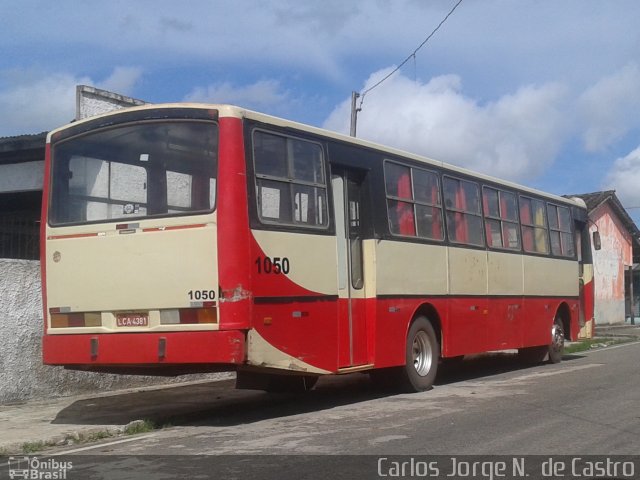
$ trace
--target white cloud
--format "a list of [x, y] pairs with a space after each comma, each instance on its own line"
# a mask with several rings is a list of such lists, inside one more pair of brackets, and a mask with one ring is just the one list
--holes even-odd
[[[365, 97], [362, 110], [358, 118], [358, 137], [364, 138], [504, 178], [520, 180], [541, 174], [553, 161], [570, 131], [564, 110], [567, 94], [565, 87], [557, 84], [524, 87], [491, 103], [483, 104], [463, 94], [461, 78], [456, 75], [437, 76], [427, 83], [415, 82], [398, 73]], [[350, 101], [345, 101], [335, 109], [323, 125], [327, 128], [348, 133], [349, 127]], [[374, 84], [390, 71], [386, 69], [373, 74], [366, 83], [365, 90]]]
[[113, 73], [106, 79], [96, 85], [97, 87], [116, 93], [123, 95], [130, 95], [134, 88], [141, 78], [143, 72], [142, 68], [136, 67], [123, 67], [119, 66], [114, 68]]
[[20, 135], [27, 133], [35, 133], [55, 128], [72, 120], [75, 115], [75, 85], [80, 84], [91, 84], [91, 80], [86, 77], [77, 77], [64, 73], [47, 74], [35, 79], [28, 73], [23, 76], [14, 72], [14, 80], [22, 80], [11, 84], [7, 89], [0, 92], [0, 111], [10, 113], [10, 119], [0, 120], [0, 136]]
[[[280, 69], [287, 67], [332, 79], [341, 79], [350, 82], [360, 74], [359, 68], [371, 70], [401, 59], [420, 43], [452, 7], [454, 1], [434, 1], [398, 0], [393, 2], [328, 0], [321, 2], [301, 2], [297, 0], [259, 1], [191, 0], [187, 9], [181, 1], [161, 0], [150, 2], [74, 2], [66, 1], [44, 4], [35, 0], [22, 0], [18, 2], [4, 2], [0, 33], [0, 42], [7, 50], [47, 52], [46, 59], [56, 62], [61, 54], [68, 65], [76, 59], [78, 65], [98, 56], [100, 62], [123, 58], [136, 58], [148, 65], [193, 65], [202, 61], [210, 65], [226, 62]], [[467, 80], [473, 72], [484, 80], [488, 89], [497, 84], [514, 86], [525, 81], [538, 83], [557, 78], [583, 88], [604, 71], [609, 71], [636, 55], [638, 40], [637, 22], [639, 5], [635, 0], [619, 0], [614, 9], [606, 2], [587, 0], [505, 2], [501, 0], [470, 1], [466, 0], [417, 57], [418, 67], [431, 72], [463, 72]]]
[[579, 105], [581, 116], [585, 124], [583, 137], [584, 145], [587, 151], [592, 152], [602, 151], [619, 140], [630, 131], [640, 127], [640, 117], [638, 113], [640, 109], [640, 67], [635, 63], [629, 63], [624, 67], [612, 74], [601, 79], [583, 93], [579, 101]]
[[206, 87], [198, 87], [194, 89], [185, 97], [184, 101], [191, 102], [229, 103], [260, 110], [269, 110], [288, 102], [288, 93], [282, 90], [280, 83], [275, 80], [261, 80], [250, 85], [236, 86], [229, 82], [225, 82], [213, 84]]
[[637, 187], [640, 185], [640, 146], [627, 155], [616, 160], [611, 169], [605, 178], [603, 185], [604, 189], [613, 189], [621, 201], [626, 207], [635, 206], [640, 206], [640, 188]]
[[111, 75], [103, 81], [95, 81], [85, 76], [77, 76], [67, 73], [49, 73], [32, 70], [16, 70], [4, 73], [4, 84], [0, 94], [0, 111], [7, 113], [0, 120], [0, 136], [20, 135], [50, 130], [69, 122], [75, 118], [76, 86], [80, 84], [93, 85], [120, 93], [128, 94], [140, 77], [141, 73], [140, 69], [125, 67], [116, 67]]

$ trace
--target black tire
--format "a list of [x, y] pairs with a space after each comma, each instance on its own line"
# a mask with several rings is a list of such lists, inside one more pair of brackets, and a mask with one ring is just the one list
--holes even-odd
[[557, 315], [554, 320], [554, 324], [551, 331], [552, 341], [548, 347], [549, 361], [551, 363], [557, 363], [561, 362], [564, 352], [564, 348], [565, 336], [562, 318]]
[[438, 342], [437, 336], [430, 321], [425, 316], [420, 316], [415, 319], [411, 325], [407, 335], [405, 351], [405, 365], [401, 372], [401, 385], [404, 391], [411, 392], [417, 392], [430, 390], [432, 388], [437, 372], [440, 354], [440, 346]]

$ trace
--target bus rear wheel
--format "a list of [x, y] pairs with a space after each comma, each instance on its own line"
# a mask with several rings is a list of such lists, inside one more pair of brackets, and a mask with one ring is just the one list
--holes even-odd
[[440, 348], [435, 331], [430, 321], [425, 316], [420, 316], [415, 319], [411, 325], [407, 336], [405, 356], [405, 365], [402, 371], [401, 377], [403, 390], [411, 392], [425, 391], [432, 388], [437, 372], [438, 365], [440, 354]]
[[551, 343], [548, 348], [549, 356], [549, 363], [557, 363], [561, 362], [564, 353], [564, 349], [565, 335], [562, 319], [557, 315], [554, 320], [554, 324], [552, 328], [551, 336], [552, 338]]
[[551, 341], [548, 345], [533, 347], [521, 348], [518, 352], [521, 359], [527, 363], [540, 363], [547, 359], [551, 363], [557, 363], [561, 362], [564, 352], [564, 348], [565, 336], [563, 322], [561, 316], [556, 316], [551, 329]]
[[420, 316], [413, 321], [408, 332], [405, 347], [405, 362], [404, 366], [370, 370], [369, 375], [375, 386], [384, 390], [402, 391], [410, 393], [424, 391], [431, 389], [436, 376], [440, 353], [440, 348], [436, 334], [430, 321], [425, 316]]

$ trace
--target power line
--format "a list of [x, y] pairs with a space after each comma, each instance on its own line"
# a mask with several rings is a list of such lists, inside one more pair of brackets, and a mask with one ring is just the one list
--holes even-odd
[[405, 65], [409, 60], [413, 58], [415, 62], [416, 53], [428, 42], [447, 20], [453, 13], [456, 9], [462, 2], [462, 0], [458, 0], [458, 1], [453, 7], [436, 27], [414, 51], [405, 59], [392, 71], [379, 81], [371, 87], [367, 89], [359, 95], [361, 100], [359, 109], [361, 110], [365, 95], [380, 85], [389, 78], [393, 75]]

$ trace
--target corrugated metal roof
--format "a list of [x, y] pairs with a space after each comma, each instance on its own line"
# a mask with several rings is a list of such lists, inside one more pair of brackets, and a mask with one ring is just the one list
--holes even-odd
[[48, 131], [35, 134], [27, 134], [15, 136], [0, 137], [0, 152], [5, 152], [23, 150], [33, 148], [44, 147]]
[[16, 136], [0, 137], [0, 163], [17, 163], [38, 160], [44, 160], [44, 155], [47, 132], [43, 132], [36, 134], [28, 134]]

